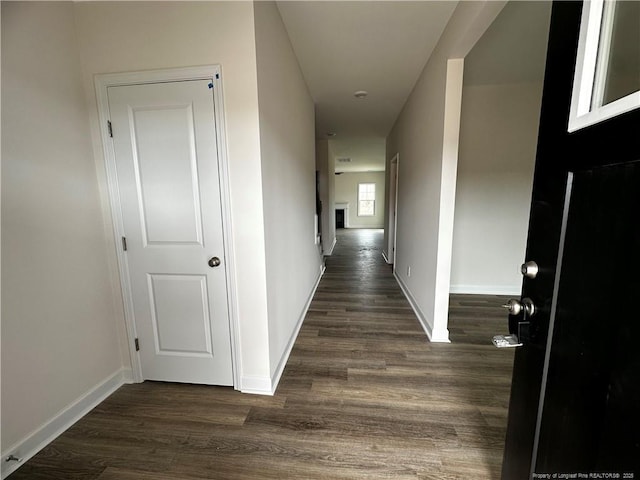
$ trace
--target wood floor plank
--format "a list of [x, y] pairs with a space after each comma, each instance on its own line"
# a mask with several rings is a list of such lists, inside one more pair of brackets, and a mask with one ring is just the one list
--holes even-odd
[[149, 472], [132, 468], [125, 469], [121, 468], [107, 467], [96, 480], [205, 480], [210, 477], [205, 476], [203, 477], [188, 476], [176, 474], [167, 474], [156, 472]]
[[326, 259], [327, 270], [318, 287], [274, 397], [244, 395], [229, 388], [152, 382], [124, 386], [13, 474], [11, 480], [29, 479], [134, 480], [275, 479], [342, 480], [365, 479], [479, 480], [499, 478], [507, 416], [513, 352], [493, 348], [490, 337], [507, 329], [502, 296], [452, 295], [450, 301], [450, 344], [431, 344], [381, 255], [382, 230], [340, 230], [334, 254]]

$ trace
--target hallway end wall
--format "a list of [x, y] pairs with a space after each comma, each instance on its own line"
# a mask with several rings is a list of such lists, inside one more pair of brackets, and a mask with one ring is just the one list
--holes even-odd
[[[385, 203], [385, 172], [345, 172], [335, 176], [335, 203], [349, 204], [349, 215], [348, 224], [349, 228], [384, 228]], [[375, 183], [375, 207], [373, 216], [358, 216], [358, 185], [361, 183]]]

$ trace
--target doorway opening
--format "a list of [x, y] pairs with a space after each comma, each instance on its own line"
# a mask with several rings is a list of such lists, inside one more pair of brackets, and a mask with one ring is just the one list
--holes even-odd
[[518, 267], [524, 261], [537, 139], [551, 2], [514, 2], [507, 5], [465, 58], [456, 189], [450, 289], [451, 294], [520, 295], [522, 280]]
[[[468, 338], [469, 331], [476, 333], [476, 340], [490, 349], [493, 335], [509, 333], [508, 314], [501, 307], [511, 295], [519, 299], [523, 281], [518, 268], [525, 260], [525, 255], [537, 144], [551, 6], [551, 2], [509, 2], [465, 58], [462, 91], [451, 262], [448, 328], [451, 342], [455, 344]], [[494, 349], [493, 354], [501, 366], [492, 376], [501, 402], [508, 402], [511, 390], [514, 349]], [[507, 420], [506, 409], [495, 423], [497, 438], [506, 438]]]

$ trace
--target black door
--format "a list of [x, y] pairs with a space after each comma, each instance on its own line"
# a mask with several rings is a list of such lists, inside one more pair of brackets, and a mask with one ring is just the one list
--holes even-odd
[[640, 478], [640, 309], [635, 307], [640, 298], [640, 111], [635, 110], [571, 133], [567, 129], [582, 6], [580, 2], [558, 2], [553, 5], [544, 87], [526, 259], [538, 263], [539, 272], [535, 278], [524, 278], [522, 297], [531, 299], [535, 307], [534, 316], [509, 316], [510, 330], [514, 333], [519, 330], [524, 345], [516, 350], [502, 480], [522, 480], [545, 474], [558, 474], [557, 478]]

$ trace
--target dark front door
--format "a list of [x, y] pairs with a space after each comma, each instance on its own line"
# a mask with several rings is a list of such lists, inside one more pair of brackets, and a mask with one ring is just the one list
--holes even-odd
[[532, 478], [587, 478], [640, 478], [640, 309], [635, 307], [640, 295], [640, 110], [636, 109], [572, 133], [567, 129], [582, 7], [580, 2], [558, 2], [553, 5], [526, 258], [537, 263], [539, 270], [535, 278], [524, 278], [522, 296], [531, 299], [536, 311], [530, 317], [523, 313], [509, 318], [510, 331], [519, 332], [524, 345], [516, 350], [502, 480], [518, 480]]

